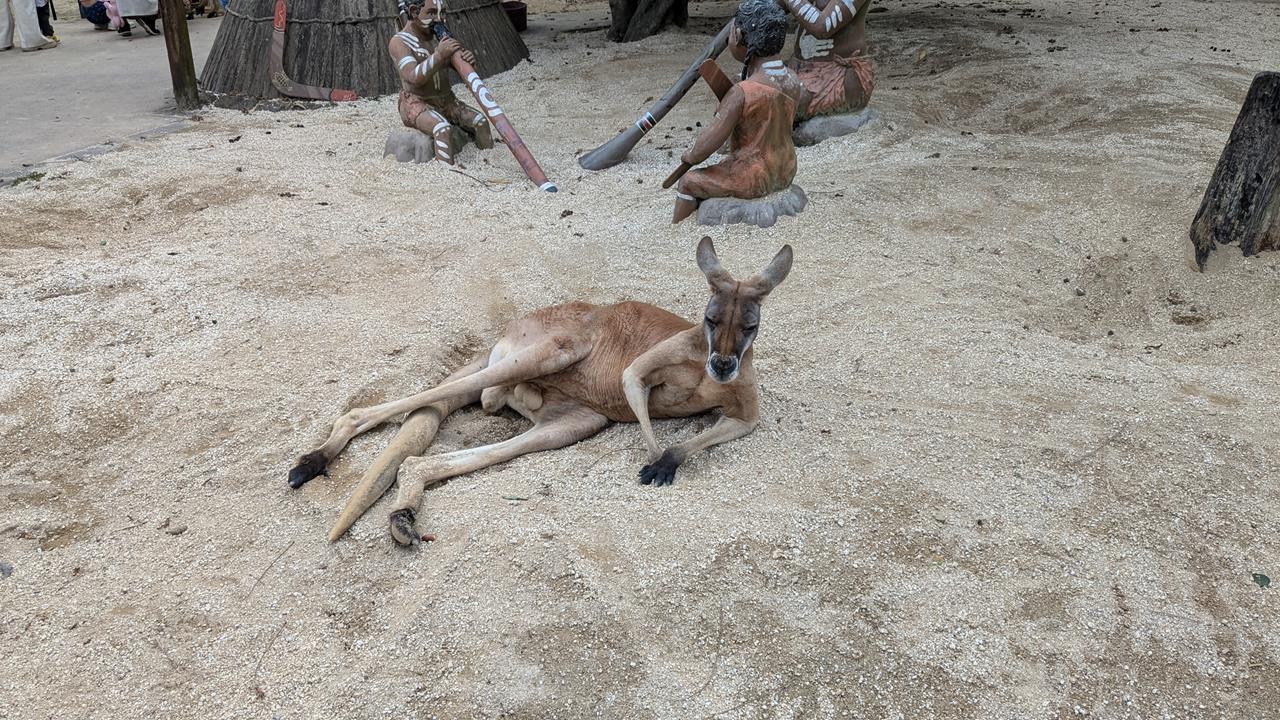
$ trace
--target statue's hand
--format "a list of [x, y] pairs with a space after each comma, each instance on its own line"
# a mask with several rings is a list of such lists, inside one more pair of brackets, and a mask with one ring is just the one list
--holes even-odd
[[464, 48], [463, 47], [460, 51], [461, 58], [469, 64], [473, 65], [476, 63], [476, 59], [471, 51]]
[[439, 62], [447, 62], [455, 52], [462, 50], [462, 47], [456, 39], [449, 37], [440, 42], [435, 52]]

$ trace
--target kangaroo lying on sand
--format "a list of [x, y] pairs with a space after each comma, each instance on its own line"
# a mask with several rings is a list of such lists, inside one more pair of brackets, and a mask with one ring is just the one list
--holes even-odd
[[[564, 447], [592, 436], [612, 422], [639, 422], [650, 460], [640, 471], [641, 484], [670, 485], [680, 464], [699, 450], [748, 435], [758, 425], [758, 390], [750, 353], [758, 328], [761, 301], [787, 276], [793, 260], [792, 247], [785, 245], [762, 273], [739, 282], [720, 266], [710, 237], [704, 237], [697, 248], [697, 262], [710, 284], [711, 295], [702, 324], [696, 325], [655, 306], [631, 301], [605, 306], [577, 302], [544, 308], [511, 323], [487, 356], [455, 372], [437, 387], [396, 401], [349, 411], [337, 420], [328, 439], [318, 449], [302, 456], [289, 474], [289, 485], [296, 489], [320, 474], [352, 438], [402, 413], [411, 413], [391, 443], [363, 478], [327, 537], [335, 542], [394, 482], [403, 461], [426, 450], [444, 417], [478, 400], [492, 413], [507, 405], [534, 423], [530, 430], [500, 443], [420, 458], [406, 464], [390, 521], [391, 536], [402, 546], [419, 542], [414, 512], [427, 485], [531, 453]], [[659, 449], [649, 419], [693, 416], [720, 407], [724, 413], [711, 429], [663, 451]]]

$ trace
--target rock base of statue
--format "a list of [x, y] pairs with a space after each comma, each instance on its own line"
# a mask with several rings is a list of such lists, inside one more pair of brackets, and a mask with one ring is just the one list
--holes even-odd
[[818, 116], [802, 122], [793, 130], [793, 141], [796, 146], [811, 146], [829, 138], [841, 136], [856, 132], [872, 120], [878, 118], [879, 114], [869, 107], [855, 113]]
[[[415, 129], [406, 127], [396, 129], [390, 132], [384, 146], [384, 157], [392, 156], [399, 162], [427, 163], [435, 159], [435, 142], [433, 137]], [[469, 139], [464, 131], [455, 126], [451, 133], [449, 153], [455, 158]]]
[[713, 198], [705, 200], [698, 207], [697, 218], [700, 225], [725, 225], [741, 223], [755, 225], [763, 228], [772, 227], [780, 216], [796, 216], [807, 206], [808, 200], [801, 186], [793, 184], [789, 188], [761, 198], [751, 199], [729, 198]]

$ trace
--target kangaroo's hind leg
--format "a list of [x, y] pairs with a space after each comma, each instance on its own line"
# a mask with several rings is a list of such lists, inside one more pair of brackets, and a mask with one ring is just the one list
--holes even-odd
[[[301, 456], [294, 467], [290, 471], [288, 480], [290, 487], [297, 489], [315, 477], [327, 473], [327, 465], [339, 454], [351, 437], [358, 433], [353, 432], [344, 438], [344, 433], [338, 431], [348, 429], [345, 422], [354, 410], [345, 415], [337, 421], [328, 439], [318, 448]], [[476, 373], [485, 367], [485, 359], [478, 359], [449, 375], [442, 383], [446, 385], [451, 382]], [[455, 410], [476, 401], [473, 399], [463, 403], [467, 396], [460, 397], [436, 404], [441, 420]], [[391, 445], [395, 445], [400, 438], [399, 432]], [[405, 455], [421, 454], [419, 450]], [[406, 428], [410, 422], [406, 420]], [[428, 444], [431, 438], [425, 440]]]
[[[328, 538], [332, 543], [341, 537], [395, 482], [399, 468], [405, 458], [423, 454], [432, 442], [442, 422], [453, 412], [478, 401], [480, 393], [476, 391], [466, 396], [460, 396], [429, 405], [409, 414], [389, 444], [366, 471], [329, 533]], [[446, 381], [462, 377], [478, 370], [483, 363], [475, 362], [452, 374]]]
[[523, 455], [572, 445], [597, 433], [609, 424], [609, 420], [598, 412], [567, 400], [548, 400], [533, 414], [538, 418], [534, 426], [526, 432], [502, 442], [428, 457], [407, 459], [402, 470], [399, 490], [390, 519], [390, 531], [394, 540], [401, 545], [417, 544], [419, 535], [415, 526], [415, 509], [420, 503], [424, 488], [430, 484], [504, 462]]
[[432, 389], [401, 399], [366, 408], [352, 409], [336, 421], [329, 437], [320, 448], [303, 456], [289, 474], [289, 486], [297, 488], [324, 471], [327, 465], [352, 438], [396, 416], [442, 401], [469, 396], [491, 386], [512, 384], [558, 372], [583, 358], [590, 350], [590, 342], [560, 334], [545, 337], [508, 355], [498, 362], [446, 381]]

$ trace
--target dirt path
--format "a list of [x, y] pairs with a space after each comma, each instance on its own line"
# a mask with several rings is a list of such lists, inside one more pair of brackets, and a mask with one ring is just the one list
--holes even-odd
[[[905, 2], [872, 16], [881, 119], [856, 136], [800, 150], [798, 182], [813, 196], [811, 209], [768, 230], [713, 229], [722, 260], [735, 272], [760, 268], [784, 241], [796, 246], [796, 268], [767, 304], [757, 351], [766, 422], [754, 435], [697, 458], [667, 490], [639, 487], [640, 441], [634, 426], [615, 426], [574, 448], [522, 459], [428, 492], [419, 518], [440, 540], [412, 553], [391, 546], [382, 503], [336, 545], [323, 536], [357, 477], [391, 436], [391, 427], [358, 438], [324, 478], [291, 493], [285, 472], [344, 409], [423, 389], [470, 356], [513, 314], [568, 299], [653, 301], [693, 318], [706, 297], [692, 254], [703, 228], [668, 225], [671, 195], [658, 186], [711, 108], [709, 92], [698, 87], [623, 167], [591, 175], [573, 159], [620, 129], [683, 68], [714, 23], [620, 47], [594, 33], [565, 33], [535, 45], [536, 61], [490, 83], [561, 193], [534, 191], [505, 151], [463, 153], [470, 178], [433, 166], [400, 166], [377, 157], [396, 116], [391, 99], [305, 114], [208, 113], [197, 129], [134, 145], [0, 194], [0, 558], [14, 566], [0, 587], [0, 717], [1043, 718], [1263, 718], [1280, 708], [1277, 591], [1255, 585], [1253, 572], [1280, 578], [1280, 445], [1273, 426], [1280, 389], [1280, 257], [1218, 252], [1204, 275], [1190, 269], [1186, 231], [1254, 70], [1277, 64], [1280, 8], [1265, 2], [1125, 2], [1094, 5], [990, 2], [966, 8]], [[437, 450], [502, 439], [522, 423], [467, 411], [445, 426]], [[687, 437], [709, 419], [660, 422], [661, 438]]]

